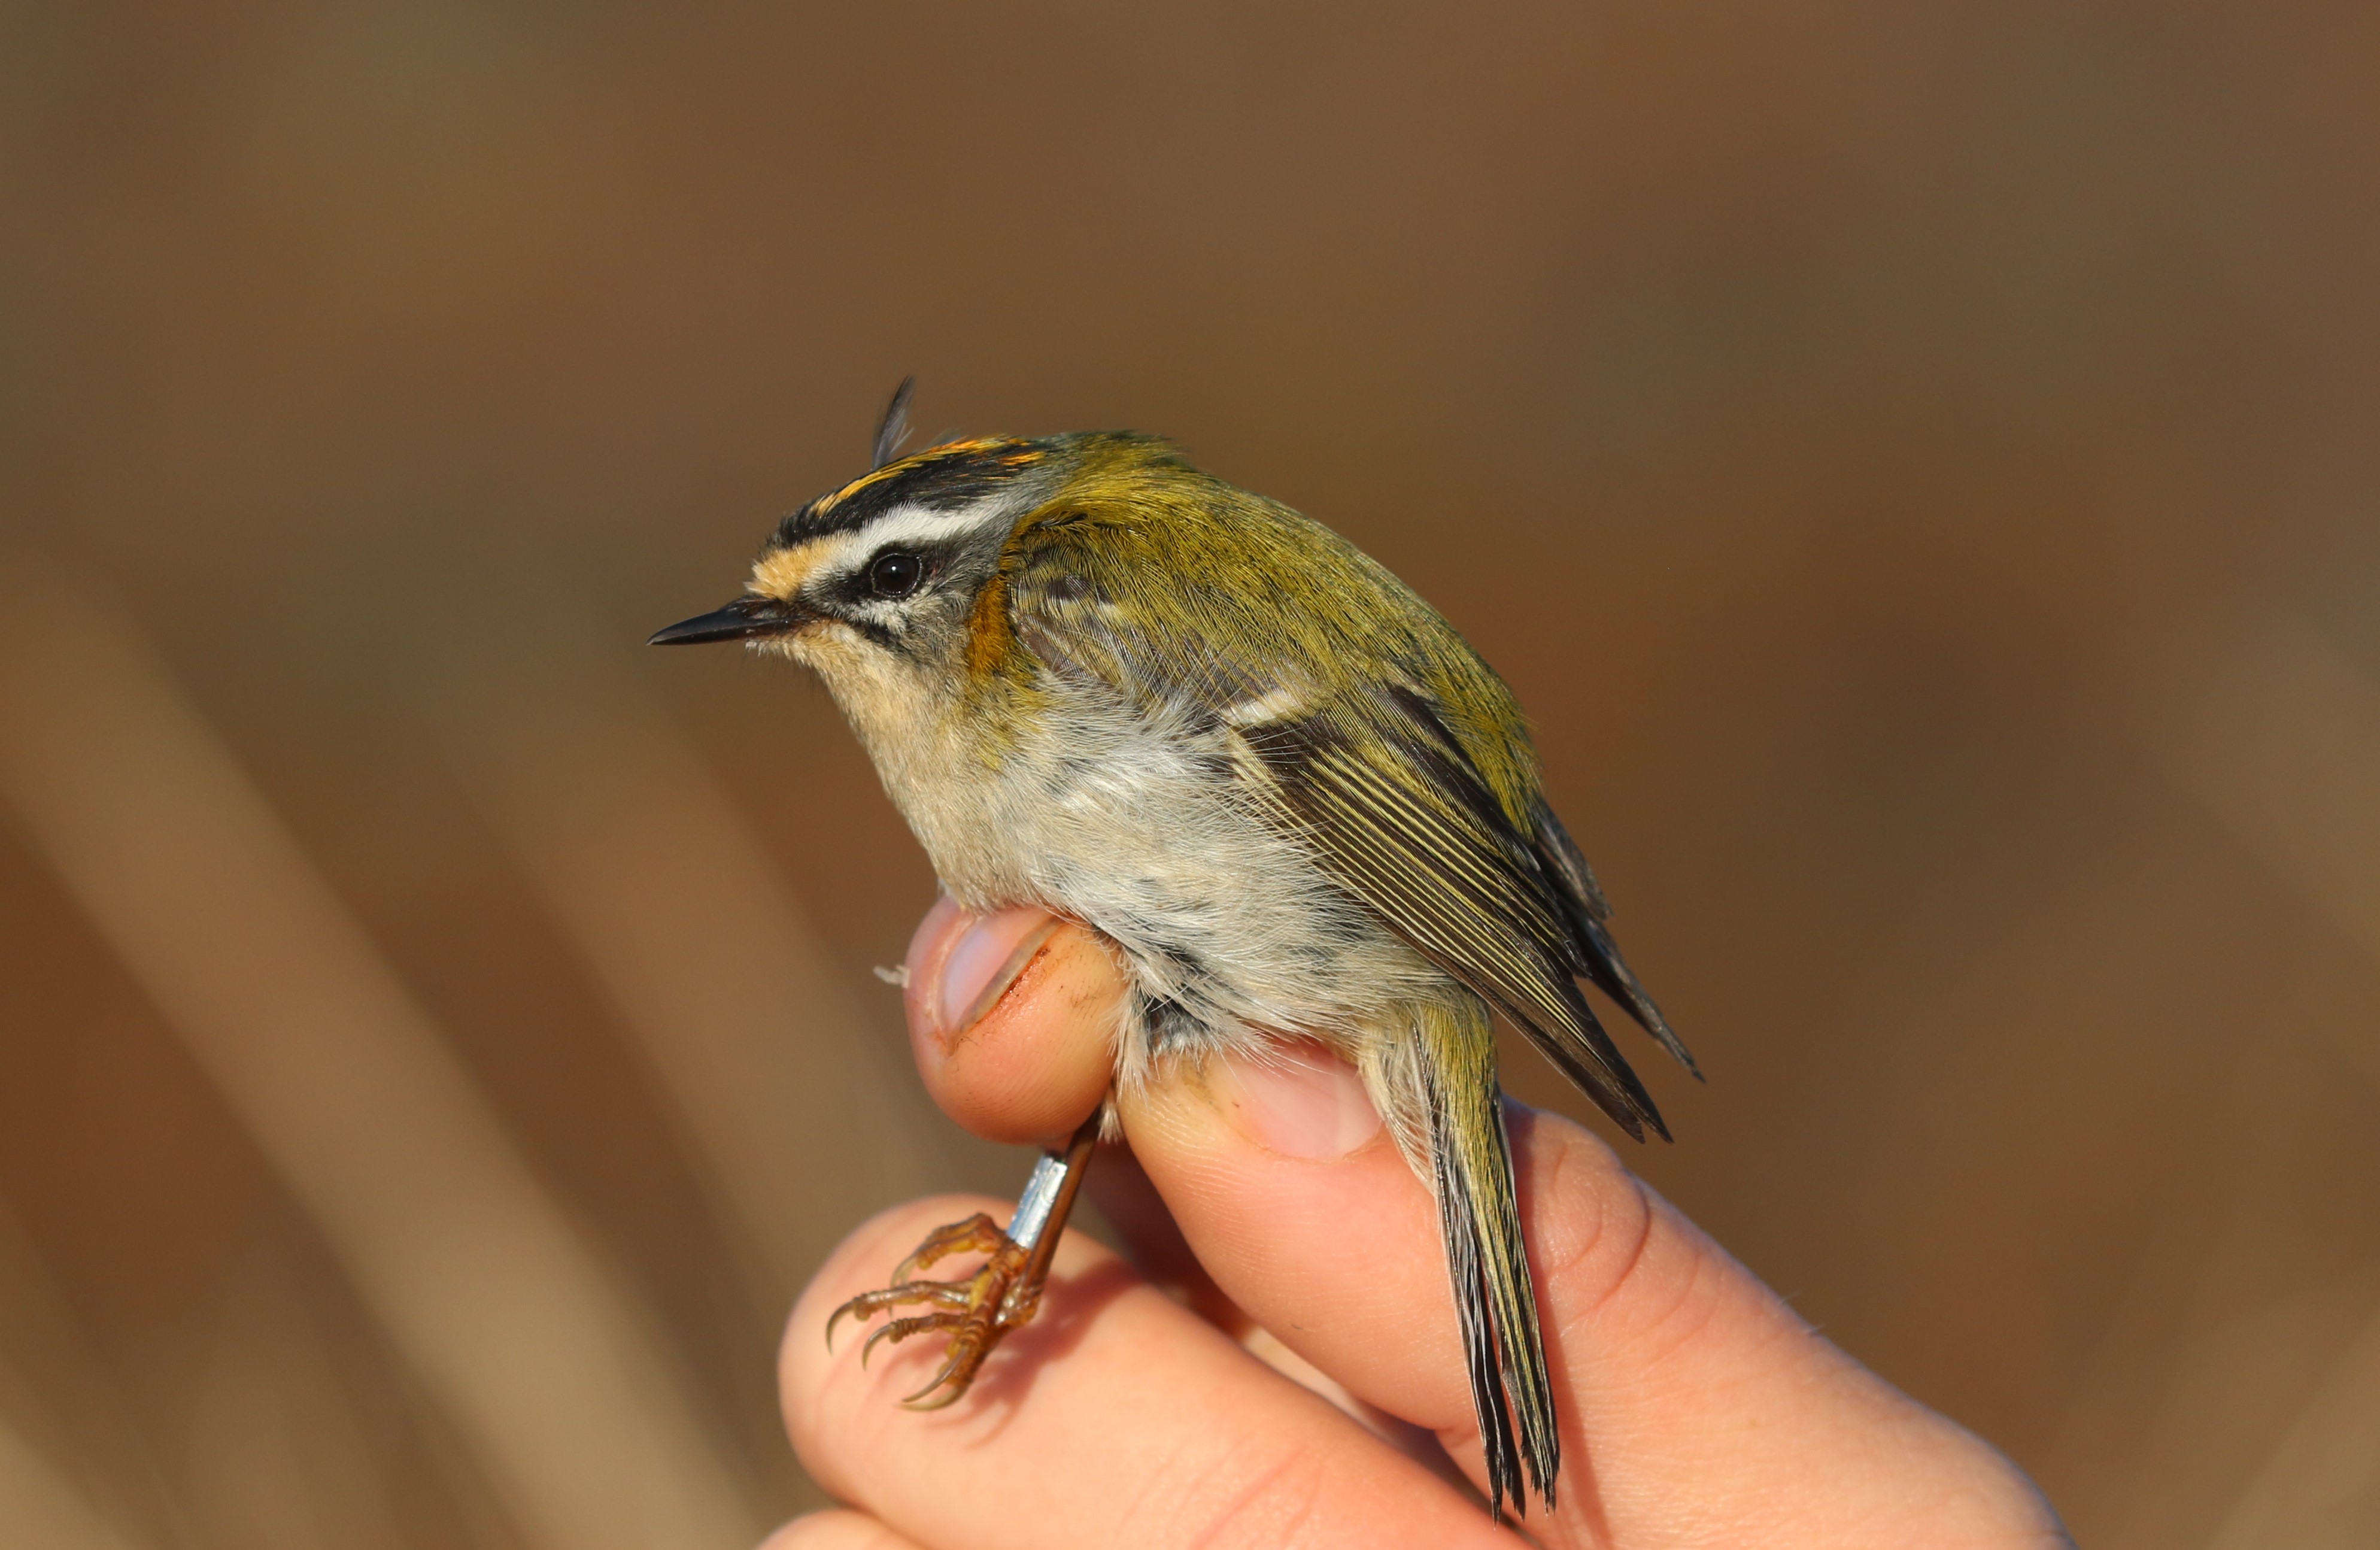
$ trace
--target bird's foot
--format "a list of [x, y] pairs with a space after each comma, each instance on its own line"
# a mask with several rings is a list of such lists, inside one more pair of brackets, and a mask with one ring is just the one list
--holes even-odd
[[[945, 1334], [944, 1363], [929, 1383], [903, 1401], [911, 1408], [935, 1410], [963, 1397], [987, 1357], [1007, 1331], [1029, 1321], [1037, 1311], [1042, 1288], [1039, 1276], [1027, 1274], [1033, 1256], [981, 1213], [964, 1221], [937, 1228], [894, 1270], [892, 1287], [856, 1295], [830, 1315], [826, 1334], [831, 1344], [835, 1326], [847, 1314], [863, 1323], [880, 1311], [920, 1304], [936, 1311], [894, 1318], [870, 1335], [862, 1351], [862, 1363], [880, 1341], [900, 1342], [918, 1334]], [[977, 1251], [989, 1255], [984, 1265], [970, 1276], [947, 1280], [917, 1280], [911, 1275], [949, 1255]]]

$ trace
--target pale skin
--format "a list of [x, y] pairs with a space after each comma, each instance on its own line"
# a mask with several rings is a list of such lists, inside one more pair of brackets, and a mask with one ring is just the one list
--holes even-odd
[[[1454, 1480], [1480, 1481], [1478, 1448], [1433, 1203], [1344, 1068], [1305, 1048], [1283, 1069], [1232, 1067], [1171, 1078], [1122, 1102], [1129, 1149], [1102, 1148], [1089, 1192], [1134, 1250], [1132, 1263], [1070, 1232], [1036, 1322], [1006, 1338], [962, 1401], [931, 1415], [900, 1408], [940, 1362], [931, 1340], [880, 1348], [864, 1369], [849, 1324], [831, 1351], [821, 1336], [830, 1309], [873, 1286], [933, 1227], [1006, 1203], [948, 1196], [895, 1208], [862, 1226], [832, 1255], [793, 1310], [780, 1363], [784, 1416], [802, 1463], [848, 1508], [803, 1518], [771, 1536], [766, 1550], [1000, 1550], [1065, 1546], [1519, 1546]], [[1511, 1116], [1523, 1208], [1563, 1422], [1560, 1510], [1521, 1525], [1545, 1546], [2046, 1547], [2071, 1544], [2032, 1483], [1983, 1441], [1900, 1393], [1808, 1327], [1783, 1301], [1627, 1170], [1609, 1145], [1569, 1119], [1514, 1107]], [[1028, 910], [973, 918], [944, 899], [912, 942], [905, 1003], [920, 1071], [938, 1104], [969, 1130], [1006, 1142], [1065, 1136], [1106, 1092], [1121, 973], [1094, 934]]]

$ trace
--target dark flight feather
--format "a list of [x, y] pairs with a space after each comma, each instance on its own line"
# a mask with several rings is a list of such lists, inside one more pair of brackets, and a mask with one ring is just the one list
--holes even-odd
[[1268, 767], [1298, 829], [1333, 875], [1419, 952], [1508, 1015], [1537, 1048], [1632, 1137], [1642, 1140], [1645, 1128], [1669, 1135], [1651, 1097], [1586, 1004], [1572, 975], [1590, 969], [1553, 892], [1534, 860], [1524, 863], [1468, 801], [1458, 807], [1426, 766], [1453, 757], [1445, 746], [1350, 730], [1330, 716], [1250, 727], [1245, 738]]
[[1540, 855], [1548, 872], [1560, 885], [1588, 979], [1623, 1008], [1698, 1080], [1704, 1079], [1697, 1064], [1621, 957], [1606, 925], [1611, 912], [1587, 863], [1554, 812], [1540, 796], [1533, 812]]

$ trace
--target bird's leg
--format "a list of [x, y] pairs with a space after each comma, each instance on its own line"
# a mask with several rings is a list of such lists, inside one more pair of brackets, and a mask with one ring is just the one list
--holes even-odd
[[[916, 1409], [939, 1409], [959, 1399], [1004, 1333], [1031, 1320], [1038, 1307], [1050, 1263], [1099, 1132], [1101, 1115], [1096, 1113], [1075, 1132], [1064, 1150], [1045, 1152], [1027, 1182], [1004, 1232], [983, 1214], [935, 1229], [893, 1273], [894, 1285], [854, 1297], [831, 1313], [826, 1330], [831, 1342], [836, 1324], [847, 1314], [864, 1322], [876, 1312], [903, 1306], [923, 1305], [934, 1311], [893, 1319], [868, 1337], [861, 1360], [880, 1341], [899, 1342], [917, 1334], [945, 1334], [945, 1361], [930, 1381], [903, 1402]], [[953, 1253], [985, 1251], [986, 1263], [970, 1276], [944, 1281], [910, 1279], [911, 1275]]]

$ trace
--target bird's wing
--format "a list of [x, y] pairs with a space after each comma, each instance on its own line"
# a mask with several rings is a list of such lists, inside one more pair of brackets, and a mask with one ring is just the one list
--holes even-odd
[[1241, 732], [1257, 767], [1245, 773], [1270, 810], [1310, 846], [1327, 871], [1416, 950], [1507, 1014], [1547, 1056], [1630, 1134], [1641, 1139], [1645, 1126], [1668, 1136], [1651, 1097], [1586, 1004], [1572, 976], [1597, 967], [1579, 945], [1560, 887], [1538, 855], [1533, 836], [1520, 835], [1420, 691], [1399, 689], [1358, 715], [1345, 710], [1245, 727]]
[[[1236, 770], [1260, 811], [1304, 839], [1330, 875], [1424, 956], [1508, 1015], [1557, 1067], [1633, 1136], [1667, 1131], [1649, 1095], [1586, 1004], [1573, 976], [1590, 977], [1683, 1060], [1685, 1053], [1617, 954], [1590, 873], [1540, 798], [1507, 806], [1482, 770], [1507, 739], [1523, 737], [1504, 689], [1436, 616], [1350, 547], [1301, 555], [1309, 591], [1300, 599], [1258, 585], [1240, 565], [1185, 566], [1179, 555], [1129, 552], [1147, 534], [1111, 531], [1098, 546], [1046, 527], [1015, 558], [1011, 596], [1018, 638], [1052, 672], [1101, 682], [1152, 709], [1191, 710], [1190, 721], [1231, 729], [1247, 750]], [[1311, 599], [1386, 585], [1411, 604], [1395, 643], [1308, 639], [1335, 627]], [[1469, 699], [1495, 696], [1502, 711], [1460, 737], [1427, 683], [1457, 671], [1469, 676]], [[1402, 683], [1381, 689], [1332, 677], [1338, 661], [1402, 658], [1410, 665]], [[1160, 610], [1135, 593], [1159, 578], [1174, 586], [1186, 569], [1194, 587]], [[1535, 792], [1535, 770], [1503, 783]], [[1151, 616], [1169, 621], [1162, 633], [1146, 628]]]

